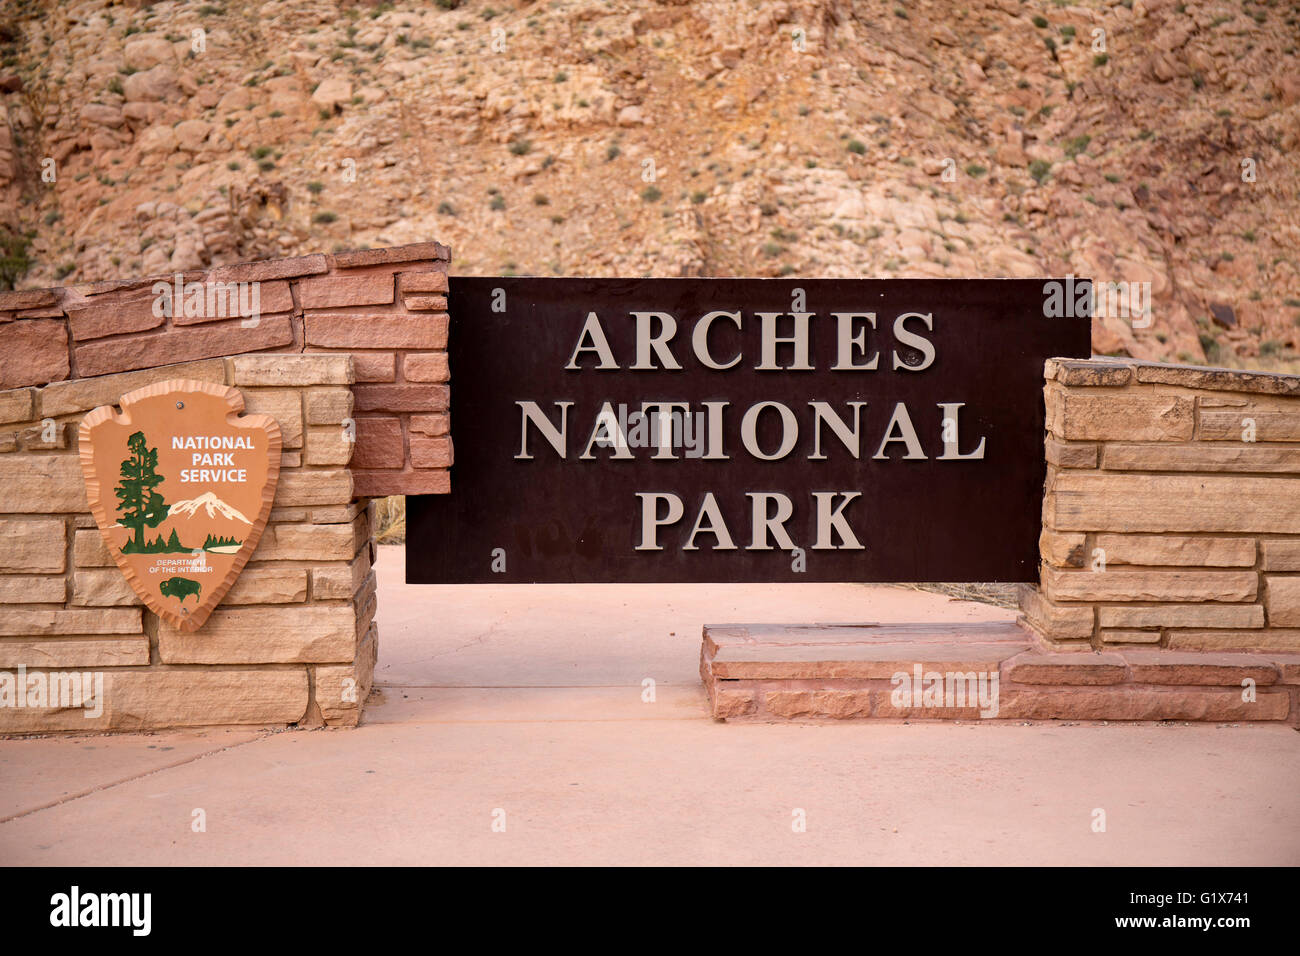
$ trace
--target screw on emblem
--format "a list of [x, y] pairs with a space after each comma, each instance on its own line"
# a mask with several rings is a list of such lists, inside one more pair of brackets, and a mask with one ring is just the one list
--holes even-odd
[[176, 402], [176, 408], [179, 409], [183, 409], [184, 407], [184, 402], [180, 401]]

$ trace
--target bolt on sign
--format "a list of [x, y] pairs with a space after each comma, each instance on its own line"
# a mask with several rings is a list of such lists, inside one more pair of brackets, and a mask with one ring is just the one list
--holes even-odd
[[197, 381], [171, 380], [132, 391], [120, 397], [121, 413], [111, 406], [99, 406], [84, 418], [79, 429], [79, 449], [90, 508], [112, 556], [134, 590], [149, 608], [182, 631], [197, 631], [229, 589], [255, 549], [270, 514], [280, 467], [282, 438], [278, 423], [267, 415], [241, 415], [245, 402], [236, 388]]
[[1049, 317], [1044, 280], [881, 280], [452, 278], [449, 359], [453, 374], [450, 421], [455, 450], [451, 495], [408, 497], [407, 580], [415, 583], [506, 582], [1030, 581], [1037, 578], [1044, 458], [1043, 366], [1048, 358], [1090, 355], [1089, 316]]

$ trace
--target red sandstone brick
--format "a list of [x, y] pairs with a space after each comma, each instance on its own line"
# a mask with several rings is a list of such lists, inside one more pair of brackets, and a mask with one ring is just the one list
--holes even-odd
[[719, 719], [733, 718], [753, 714], [757, 708], [754, 691], [745, 689], [717, 688], [713, 693], [711, 703], [713, 717]]
[[68, 322], [73, 339], [79, 342], [111, 335], [145, 331], [164, 325], [165, 316], [154, 314], [155, 296], [149, 288], [120, 294], [97, 297], [87, 300], [84, 308], [68, 309]]
[[362, 349], [392, 348], [397, 349], [445, 349], [447, 342], [448, 316], [444, 314], [403, 315], [399, 314], [310, 314], [306, 316], [306, 343], [310, 346], [331, 348]]
[[354, 386], [354, 411], [427, 412], [444, 410], [448, 408], [449, 388], [445, 385], [423, 384], [368, 384]]
[[449, 414], [431, 414], [429, 415], [411, 415], [408, 424], [408, 431], [414, 434], [422, 434], [432, 436], [443, 435], [449, 433]]
[[1036, 650], [1028, 650], [1005, 662], [1001, 674], [1009, 681], [1034, 684], [1097, 685], [1121, 683], [1127, 679], [1129, 673], [1125, 658], [1117, 653], [1084, 654], [1068, 652], [1055, 654], [1046, 653]]
[[299, 306], [304, 309], [322, 309], [392, 303], [394, 299], [394, 284], [392, 274], [380, 274], [348, 276], [329, 275], [301, 280], [298, 284]]
[[411, 382], [446, 382], [449, 378], [448, 355], [444, 352], [435, 352], [431, 353], [407, 353], [403, 359], [404, 378]]
[[391, 352], [353, 352], [355, 381], [360, 383], [371, 382], [394, 382], [396, 377], [396, 355]]
[[128, 337], [116, 337], [79, 346], [74, 350], [80, 376], [93, 376], [211, 357], [283, 347], [294, 342], [289, 315], [263, 316], [257, 327], [243, 327], [240, 320]]
[[425, 311], [436, 312], [447, 311], [447, 297], [440, 295], [429, 295], [427, 296], [403, 296], [403, 306], [410, 311]]
[[1291, 656], [1269, 655], [1271, 662], [1277, 666], [1279, 673], [1279, 682], [1287, 684], [1300, 684], [1300, 656]]
[[[259, 316], [264, 316], [268, 314], [292, 312], [294, 308], [293, 298], [288, 281], [263, 281], [258, 284], [258, 304]], [[232, 289], [231, 293], [235, 300], [227, 307], [229, 313], [224, 316], [219, 314], [187, 317], [184, 313], [183, 304], [175, 309], [176, 314], [172, 318], [172, 326], [184, 326], [211, 322], [237, 316], [243, 318], [239, 310], [239, 294], [237, 289]]]
[[1289, 693], [1261, 692], [1255, 702], [1243, 702], [1239, 689], [1223, 690], [1154, 689], [1149, 685], [1127, 684], [1121, 686], [1101, 688], [1016, 688], [1001, 690], [999, 717], [1010, 719], [1151, 720], [1225, 721], [1230, 720], [1283, 720], [1289, 711]]
[[1133, 681], [1150, 684], [1241, 686], [1242, 680], [1249, 678], [1259, 685], [1273, 684], [1278, 678], [1278, 670], [1268, 658], [1253, 654], [1236, 654], [1181, 652], [1165, 650], [1127, 650], [1121, 655], [1127, 660]]
[[767, 691], [764, 696], [764, 706], [769, 713], [786, 718], [807, 717], [826, 717], [838, 719], [869, 716], [871, 710], [869, 690], [865, 689], [832, 689]]
[[408, 272], [399, 274], [399, 285], [403, 295], [413, 293], [440, 294], [446, 295], [448, 289], [448, 278], [446, 273], [441, 271], [413, 273]]
[[7, 291], [0, 293], [0, 310], [7, 311], [15, 311], [27, 309], [35, 309], [53, 305], [58, 301], [58, 295], [55, 289], [42, 289], [38, 290]]
[[436, 242], [424, 242], [394, 247], [346, 252], [333, 254], [330, 258], [335, 269], [342, 269], [391, 263], [409, 262], [420, 260], [449, 260], [451, 251], [448, 247]]
[[433, 438], [420, 435], [411, 435], [410, 440], [410, 463], [416, 469], [431, 468], [449, 468], [453, 461], [452, 441], [450, 437]]
[[0, 327], [0, 390], [32, 385], [42, 385], [67, 378], [69, 374], [68, 333], [66, 321], [61, 319], [16, 320]]
[[215, 269], [209, 273], [208, 278], [213, 281], [267, 281], [322, 274], [328, 271], [328, 262], [324, 254], [316, 254], [307, 256], [233, 264]]
[[380, 497], [392, 495], [423, 494], [444, 494], [450, 492], [450, 474], [447, 470], [395, 471], [354, 471], [354, 494], [359, 497]]
[[400, 420], [395, 417], [364, 417], [356, 419], [356, 447], [350, 464], [353, 469], [365, 469], [402, 468], [405, 463], [405, 451]]

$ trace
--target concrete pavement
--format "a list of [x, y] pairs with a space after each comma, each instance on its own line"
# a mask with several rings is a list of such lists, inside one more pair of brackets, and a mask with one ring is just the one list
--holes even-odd
[[906, 724], [719, 724], [707, 719], [697, 671], [701, 625], [728, 621], [1004, 620], [1010, 611], [897, 588], [838, 585], [763, 586], [409, 587], [401, 583], [401, 548], [384, 548], [379, 561], [381, 646], [376, 696], [358, 730], [267, 733], [241, 730], [0, 741], [0, 862], [8, 864], [438, 864], [442, 863], [885, 864], [1300, 864], [1300, 734], [1283, 727]]

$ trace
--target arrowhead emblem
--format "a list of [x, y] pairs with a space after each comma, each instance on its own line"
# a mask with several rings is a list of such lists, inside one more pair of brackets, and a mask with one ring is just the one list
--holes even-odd
[[280, 467], [282, 438], [278, 423], [267, 415], [243, 415], [243, 397], [234, 387], [187, 380], [172, 380], [137, 389], [120, 397], [121, 411], [106, 405], [89, 412], [79, 426], [79, 450], [90, 509], [117, 565], [146, 606], [183, 632], [197, 630], [229, 590], [256, 547], [271, 512]]

